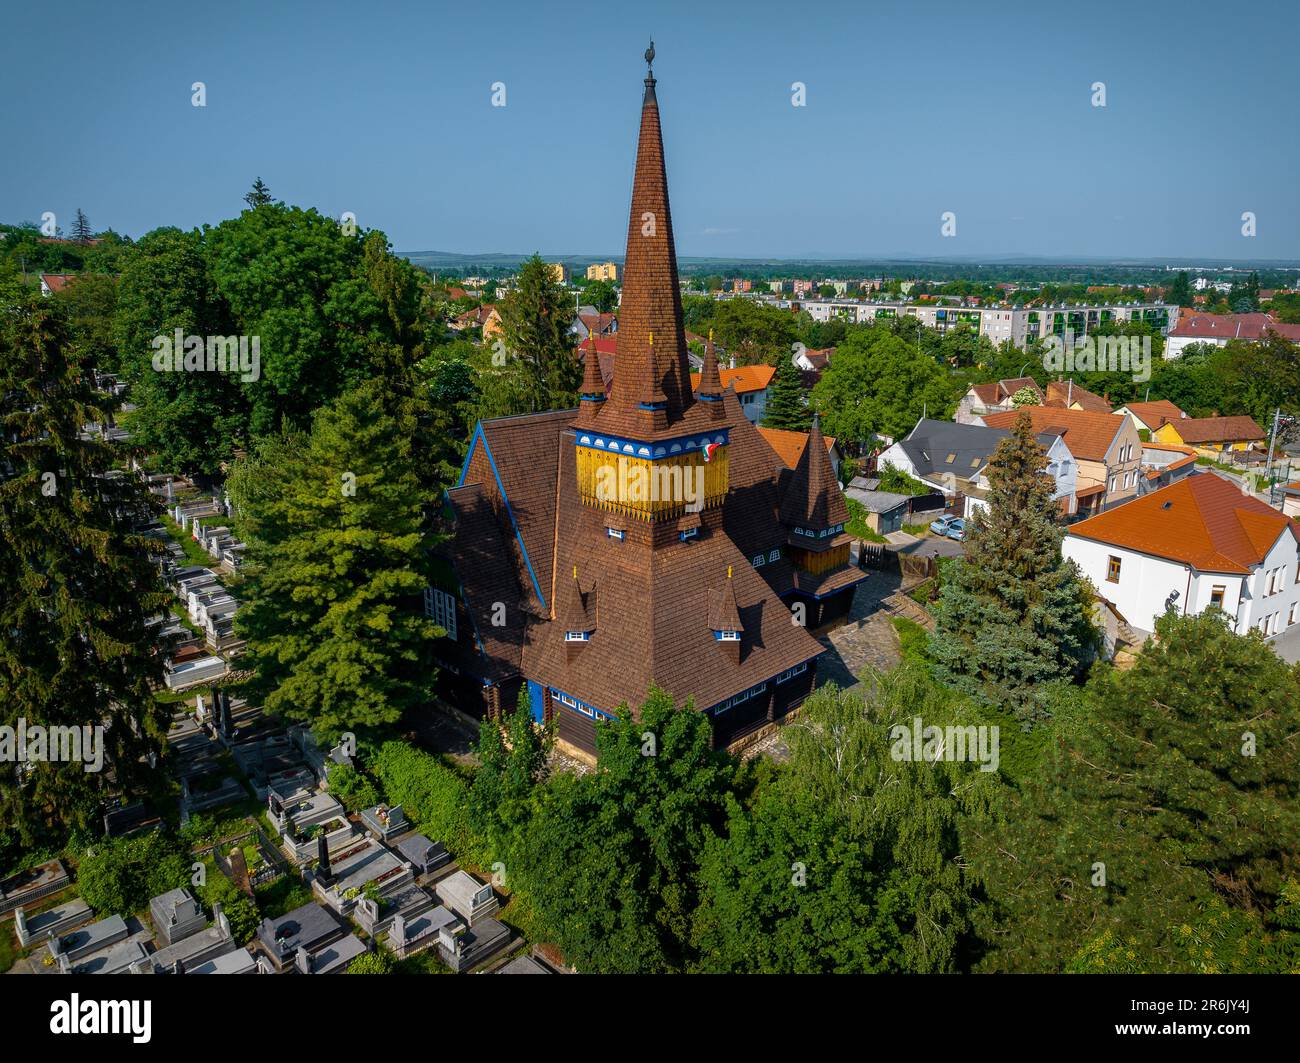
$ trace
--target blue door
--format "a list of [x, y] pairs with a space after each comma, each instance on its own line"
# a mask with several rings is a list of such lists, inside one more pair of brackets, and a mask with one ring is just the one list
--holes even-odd
[[530, 680], [528, 682], [529, 697], [532, 717], [537, 724], [544, 724], [544, 694], [543, 687], [537, 682]]

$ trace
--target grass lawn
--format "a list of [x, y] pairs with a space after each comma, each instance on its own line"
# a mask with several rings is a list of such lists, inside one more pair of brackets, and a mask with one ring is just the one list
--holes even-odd
[[259, 912], [263, 918], [275, 919], [315, 899], [310, 888], [293, 874], [281, 877], [270, 883], [254, 888]]
[[215, 569], [216, 565], [214, 560], [198, 543], [167, 514], [163, 514], [161, 519], [169, 535], [181, 546], [188, 564]]

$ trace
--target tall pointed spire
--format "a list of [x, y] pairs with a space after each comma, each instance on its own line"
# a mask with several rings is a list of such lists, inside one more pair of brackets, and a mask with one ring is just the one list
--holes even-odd
[[579, 394], [580, 398], [580, 423], [591, 411], [598, 410], [606, 400], [605, 386], [599, 363], [599, 356], [596, 337], [594, 333], [589, 336], [584, 357], [584, 372]]
[[[646, 76], [627, 240], [614, 381], [610, 400], [600, 412], [600, 426], [606, 431], [646, 440], [669, 434], [694, 403], [681, 310], [681, 302], [659, 114], [652, 67]], [[648, 65], [654, 58], [653, 45], [645, 52]]]
[[849, 516], [820, 426], [819, 415], [815, 412], [808, 441], [782, 500], [780, 517], [785, 525], [817, 531], [848, 523]]

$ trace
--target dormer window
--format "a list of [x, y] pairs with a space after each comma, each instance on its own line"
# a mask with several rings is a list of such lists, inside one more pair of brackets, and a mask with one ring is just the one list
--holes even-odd
[[623, 541], [625, 537], [625, 532], [619, 529], [608, 527], [607, 530], [607, 536], [612, 539]]
[[684, 542], [691, 539], [697, 538], [699, 534], [699, 527], [694, 527], [692, 528], [683, 529], [679, 534], [679, 540]]
[[585, 631], [565, 631], [565, 642], [585, 642], [590, 640], [591, 632]]
[[733, 630], [720, 630], [715, 632], [715, 640], [722, 642], [736, 642], [740, 641], [740, 635], [739, 631]]

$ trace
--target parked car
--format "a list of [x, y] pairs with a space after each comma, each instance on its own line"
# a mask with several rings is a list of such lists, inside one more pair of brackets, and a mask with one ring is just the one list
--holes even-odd
[[949, 521], [945, 534], [947, 538], [959, 541], [964, 540], [965, 524], [964, 519], [960, 518], [955, 518]]
[[954, 522], [961, 523], [961, 518], [953, 515], [946, 515], [930, 523], [929, 530], [933, 533], [940, 536], [947, 536], [951, 527]]

